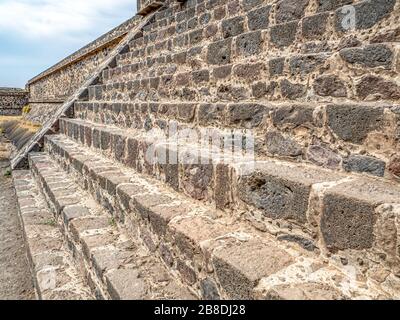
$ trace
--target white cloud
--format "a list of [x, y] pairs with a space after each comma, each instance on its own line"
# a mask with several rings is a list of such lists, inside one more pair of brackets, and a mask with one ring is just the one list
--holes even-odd
[[136, 12], [136, 0], [0, 0], [0, 49], [0, 86], [24, 86], [25, 82], [65, 57], [127, 19], [133, 16]]
[[72, 37], [77, 34], [91, 30], [96, 27], [99, 23], [103, 25], [108, 21], [112, 24], [112, 20], [121, 15], [121, 11], [130, 11], [132, 17], [136, 10], [136, 0], [32, 0], [0, 0], [0, 32], [5, 32], [33, 39], [42, 38], [47, 38]]

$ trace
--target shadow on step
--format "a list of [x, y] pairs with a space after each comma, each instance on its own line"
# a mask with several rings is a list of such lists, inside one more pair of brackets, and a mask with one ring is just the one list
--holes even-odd
[[8, 140], [13, 144], [16, 149], [22, 148], [30, 139], [36, 132], [40, 127], [37, 125], [26, 121], [19, 117], [0, 117], [0, 133], [3, 133]]

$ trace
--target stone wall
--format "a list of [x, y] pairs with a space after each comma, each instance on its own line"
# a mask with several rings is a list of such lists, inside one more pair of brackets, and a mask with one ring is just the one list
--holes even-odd
[[0, 115], [20, 115], [22, 112], [22, 108], [27, 104], [28, 94], [25, 90], [14, 88], [0, 88]]
[[[156, 14], [155, 21], [144, 28], [142, 37], [135, 38], [130, 45], [130, 51], [119, 55], [115, 67], [104, 71], [101, 83], [89, 87], [89, 99], [75, 104], [75, 119], [64, 119], [60, 123], [61, 133], [69, 135], [59, 137], [67, 145], [73, 140], [79, 145], [75, 150], [56, 146], [67, 160], [60, 165], [66, 169], [68, 161], [80, 172], [91, 172], [84, 163], [75, 164], [74, 152], [82, 159], [92, 159], [82, 149], [90, 149], [94, 154], [106, 157], [109, 168], [127, 166], [144, 176], [150, 176], [188, 198], [212, 204], [225, 212], [224, 218], [236, 215], [247, 218], [257, 230], [279, 234], [270, 224], [290, 231], [282, 237], [302, 244], [312, 251], [313, 245], [325, 255], [341, 254], [332, 258], [340, 264], [360, 269], [360, 275], [377, 279], [378, 272], [383, 276], [375, 281], [394, 287], [386, 281], [398, 274], [398, 257], [394, 257], [398, 233], [393, 211], [390, 205], [378, 207], [382, 203], [398, 203], [399, 188], [396, 184], [400, 141], [399, 94], [399, 27], [400, 1], [390, 0], [360, 1], [284, 0], [192, 0], [179, 7], [175, 1]], [[202, 232], [218, 225], [192, 222], [193, 229], [172, 225], [183, 216], [181, 206], [175, 212], [170, 205], [174, 200], [155, 199], [157, 195], [166, 193], [151, 189], [151, 198], [128, 196], [126, 208], [132, 206], [133, 216], [143, 217], [143, 224], [133, 222], [145, 243], [190, 284], [212, 275], [200, 272], [211, 269], [218, 275], [214, 279], [234, 298], [239, 294], [231, 288], [243, 288], [240, 278], [248, 271], [253, 284], [255, 271], [263, 267], [270, 258], [256, 257], [256, 248], [226, 249], [226, 255], [210, 268], [189, 254], [184, 258], [183, 251], [203, 253], [203, 247], [213, 247]], [[230, 142], [233, 130], [251, 132], [254, 138], [255, 170], [247, 175], [242, 173], [247, 167], [220, 161], [225, 145], [218, 140], [210, 152], [208, 141], [211, 135], [224, 137], [224, 142]], [[104, 187], [95, 188], [96, 182], [85, 182], [95, 198], [102, 188], [109, 190], [100, 202], [112, 212], [119, 212], [115, 203], [116, 183], [127, 181], [110, 172], [110, 178], [97, 178]], [[190, 129], [190, 142], [169, 143], [162, 139], [173, 128]], [[149, 152], [154, 158], [195, 159], [194, 163], [159, 163], [148, 158]], [[354, 12], [355, 26], [344, 30], [343, 12]], [[176, 212], [179, 219], [157, 209], [168, 203], [168, 213]], [[182, 245], [181, 234], [189, 235], [188, 246]], [[237, 272], [244, 264], [249, 263], [246, 271]], [[84, 181], [86, 173], [81, 173], [76, 180]], [[381, 248], [374, 247], [376, 241], [384, 243]], [[197, 249], [192, 249], [197, 238], [200, 244]], [[232, 254], [232, 267], [227, 267]], [[197, 139], [203, 131], [205, 139]], [[241, 154], [238, 160], [247, 162]], [[146, 206], [158, 208], [152, 212]], [[154, 228], [146, 227], [149, 220]], [[375, 222], [378, 215], [383, 221]]]
[[[184, 10], [172, 17], [171, 8], [157, 13], [160, 21], [145, 28], [143, 37], [131, 41], [131, 51], [118, 57], [118, 67], [103, 72], [103, 85], [91, 88], [93, 96], [100, 96], [102, 102], [120, 101], [144, 105], [143, 110], [147, 110], [146, 104], [168, 110], [169, 116], [154, 117], [144, 112], [138, 127], [149, 129], [155, 127], [166, 128], [165, 121], [173, 118], [192, 126], [245, 129], [252, 130], [256, 138], [256, 153], [260, 156], [315, 164], [327, 168], [345, 172], [355, 172], [390, 178], [398, 177], [400, 119], [399, 114], [400, 84], [399, 80], [400, 64], [400, 30], [398, 22], [400, 18], [400, 2], [393, 0], [365, 1], [272, 0], [217, 1], [188, 1], [183, 6]], [[353, 4], [357, 24], [349, 30], [342, 30], [342, 12], [346, 12], [344, 5]], [[136, 109], [127, 107], [129, 111], [102, 118], [108, 123], [113, 119], [130, 118], [138, 119], [141, 115]], [[112, 113], [103, 103], [95, 111]]]
[[126, 34], [130, 30], [137, 24], [140, 18], [135, 16], [109, 32], [71, 55], [32, 79], [28, 82], [27, 87], [29, 90], [29, 103], [32, 111], [26, 116], [27, 120], [43, 124], [63, 103], [71, 94], [73, 94], [104, 60]]
[[[98, 202], [115, 220], [129, 230], [131, 237], [144, 246], [201, 298], [287, 298], [288, 292], [307, 296], [311, 291], [340, 292], [340, 298], [396, 298], [400, 296], [399, 262], [400, 158], [400, 46], [400, 0], [189, 0], [182, 4], [171, 0], [133, 32], [128, 45], [120, 44], [122, 50], [87, 89], [88, 94], [74, 103], [74, 112], [63, 118], [54, 127], [58, 134], [48, 134], [32, 150], [45, 150], [43, 155], [30, 154], [31, 169], [50, 199], [60, 207], [63, 202], [55, 200], [59, 185], [52, 190], [48, 168], [52, 165], [59, 173], [65, 171], [77, 186], [69, 189], [60, 199], [72, 199], [76, 192]], [[352, 12], [356, 23], [346, 30], [345, 12]], [[241, 148], [246, 141], [252, 145], [254, 153], [247, 157]], [[56, 104], [58, 95], [48, 96]], [[128, 287], [134, 281], [124, 281]]]

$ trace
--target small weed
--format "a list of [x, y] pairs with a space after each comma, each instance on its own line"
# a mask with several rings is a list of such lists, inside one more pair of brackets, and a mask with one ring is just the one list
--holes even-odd
[[22, 112], [23, 114], [27, 114], [31, 111], [31, 107], [28, 105], [27, 105], [23, 107]]
[[109, 223], [110, 226], [112, 227], [116, 227], [117, 225], [115, 219], [116, 218], [110, 218]]
[[55, 227], [57, 225], [57, 221], [56, 223], [55, 219], [47, 219], [49, 220], [45, 220], [42, 224], [43, 225]]
[[5, 177], [10, 177], [11, 175], [11, 170], [9, 169], [7, 169], [4, 174]]

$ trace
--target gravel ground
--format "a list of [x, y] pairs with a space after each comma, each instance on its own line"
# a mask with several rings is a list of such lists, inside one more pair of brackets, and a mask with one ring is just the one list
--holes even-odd
[[12, 180], [8, 172], [8, 162], [5, 158], [7, 154], [3, 139], [0, 136], [0, 300], [20, 300], [33, 299], [35, 298], [32, 281], [26, 254], [26, 249], [24, 241], [22, 228], [19, 221], [15, 192], [12, 184]]

